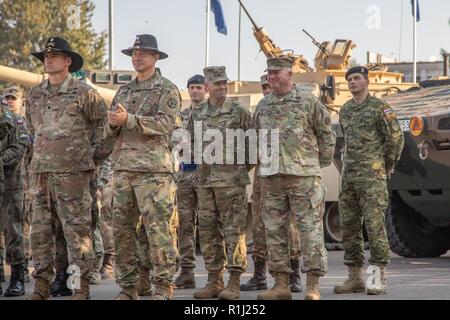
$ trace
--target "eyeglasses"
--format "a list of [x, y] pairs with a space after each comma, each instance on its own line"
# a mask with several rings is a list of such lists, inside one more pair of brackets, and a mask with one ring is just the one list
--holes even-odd
[[8, 100], [13, 100], [13, 101], [17, 100], [17, 98], [13, 96], [6, 96], [5, 99]]

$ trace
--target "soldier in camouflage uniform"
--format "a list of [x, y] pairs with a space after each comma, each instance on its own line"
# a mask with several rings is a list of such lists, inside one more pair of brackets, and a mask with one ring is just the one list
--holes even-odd
[[55, 225], [60, 222], [66, 241], [71, 263], [80, 269], [80, 286], [75, 288], [73, 299], [78, 300], [89, 299], [89, 280], [95, 259], [92, 244], [91, 226], [92, 222], [91, 214], [92, 198], [90, 192], [90, 183], [94, 174], [95, 167], [110, 154], [112, 143], [107, 141], [102, 142], [103, 124], [106, 118], [107, 108], [103, 100], [91, 86], [71, 77], [70, 72], [75, 72], [82, 68], [83, 58], [72, 50], [68, 42], [60, 37], [51, 37], [46, 42], [45, 49], [32, 54], [44, 63], [49, 78], [31, 90], [27, 97], [26, 109], [27, 121], [34, 140], [32, 159], [30, 165], [31, 178], [30, 187], [32, 191], [32, 223], [31, 240], [36, 282], [34, 292], [30, 298], [32, 300], [48, 299], [50, 295], [50, 281], [54, 278], [53, 262]]
[[24, 286], [25, 276], [25, 259], [23, 227], [24, 211], [23, 203], [24, 197], [22, 167], [22, 161], [27, 150], [30, 144], [30, 138], [29, 133], [26, 127], [24, 118], [12, 112], [5, 99], [1, 96], [0, 114], [0, 146], [3, 165], [4, 181], [4, 190], [2, 207], [0, 209], [0, 228], [4, 233], [6, 253], [6, 262], [11, 265], [12, 272], [9, 285], [4, 295], [8, 297], [23, 295], [25, 294]]
[[[23, 159], [22, 164], [21, 173], [23, 177], [24, 203], [24, 211], [23, 215], [24, 219], [23, 232], [24, 247], [25, 253], [25, 283], [29, 283], [30, 279], [28, 267], [28, 263], [31, 256], [30, 238], [29, 195], [29, 162], [31, 154], [29, 149], [28, 149]], [[3, 95], [7, 101], [10, 107], [12, 112], [22, 117], [25, 115], [23, 106], [24, 104], [24, 98], [22, 90], [18, 86], [14, 86], [4, 89]]]
[[[179, 217], [180, 223], [178, 233], [181, 271], [175, 282], [176, 287], [182, 289], [191, 288], [195, 288], [195, 277], [194, 273], [195, 263], [196, 237], [197, 205], [197, 197], [195, 189], [195, 184], [196, 164], [190, 165], [182, 163], [178, 174], [177, 195]], [[181, 111], [182, 127], [186, 130], [190, 119], [193, 108], [197, 108], [204, 100], [206, 95], [205, 80], [202, 75], [195, 75], [188, 80], [187, 86], [191, 101], [191, 106]]]
[[386, 294], [387, 286], [385, 274], [390, 255], [390, 250], [386, 232], [384, 215], [388, 202], [387, 179], [400, 157], [404, 142], [404, 138], [395, 114], [390, 106], [382, 101], [370, 95], [368, 89], [368, 70], [364, 67], [353, 67], [346, 73], [349, 89], [353, 96], [340, 110], [340, 123], [344, 134], [345, 144], [342, 185], [342, 189], [339, 199], [339, 209], [343, 236], [342, 240], [345, 252], [344, 259], [344, 264], [348, 266], [349, 274], [348, 279], [342, 284], [334, 288], [335, 293], [341, 293], [364, 292], [366, 288], [362, 273], [365, 258], [364, 253], [364, 243], [362, 229], [363, 221], [365, 223], [369, 241], [370, 255], [369, 264], [380, 268], [379, 280], [381, 285], [377, 288], [367, 288], [367, 294]]
[[172, 132], [179, 123], [178, 115], [181, 103], [179, 91], [175, 85], [155, 71], [156, 60], [167, 58], [167, 54], [158, 50], [156, 38], [151, 35], [138, 35], [133, 47], [121, 51], [131, 57], [133, 65], [138, 74], [136, 79], [119, 89], [113, 101], [113, 110], [107, 114], [109, 122], [105, 127], [105, 135], [113, 137], [116, 141], [112, 157], [114, 174], [113, 218], [116, 259], [116, 280], [122, 290], [115, 299], [138, 299], [137, 289], [139, 256], [138, 251], [138, 236], [137, 227], [141, 218], [147, 235], [155, 287], [155, 292], [151, 299], [171, 299], [173, 295], [172, 278], [176, 270], [177, 250], [174, 246], [170, 223], [175, 211], [175, 201], [176, 187], [173, 175], [174, 169], [170, 149], [170, 137]]
[[[239, 150], [235, 148], [233, 153], [234, 161], [230, 164], [225, 161], [225, 150], [216, 150], [213, 154], [223, 151], [223, 164], [197, 164], [198, 188], [197, 187], [199, 232], [201, 249], [208, 272], [208, 281], [206, 287], [201, 290], [194, 292], [194, 298], [205, 299], [218, 297], [226, 300], [238, 299], [240, 295], [240, 277], [247, 267], [245, 233], [247, 210], [247, 204], [246, 185], [250, 184], [248, 173], [248, 159], [242, 164], [237, 164]], [[209, 100], [193, 110], [189, 124], [192, 139], [196, 131], [195, 126], [202, 123], [203, 130], [219, 130], [225, 139], [227, 129], [241, 129], [245, 131], [251, 127], [251, 114], [238, 103], [232, 100], [226, 99], [228, 79], [224, 67], [209, 67], [204, 69], [207, 89], [209, 93]], [[230, 274], [228, 285], [224, 290], [223, 273], [226, 266]], [[243, 152], [246, 156], [247, 147]]]
[[104, 256], [102, 265], [100, 269], [100, 272], [102, 279], [110, 279], [114, 277], [114, 265], [115, 257], [113, 232], [112, 211], [111, 204], [112, 206], [112, 198], [113, 172], [111, 166], [111, 156], [104, 161], [100, 167], [98, 175], [98, 190], [97, 195], [100, 205], [100, 228], [104, 250]]
[[316, 97], [305, 91], [297, 89], [292, 83], [292, 60], [288, 58], [272, 58], [267, 60], [268, 68], [268, 79], [273, 92], [262, 99], [258, 105], [254, 120], [255, 126], [261, 136], [261, 129], [279, 129], [279, 140], [268, 144], [275, 157], [271, 163], [260, 162], [258, 174], [261, 178], [261, 188], [263, 203], [263, 220], [265, 226], [269, 271], [276, 281], [273, 288], [258, 295], [258, 299], [292, 299], [288, 284], [289, 275], [292, 271], [289, 261], [289, 247], [287, 237], [289, 230], [289, 221], [291, 214], [295, 213], [301, 236], [303, 259], [302, 273], [306, 273], [306, 290], [305, 299], [310, 300], [320, 299], [319, 280], [327, 271], [327, 253], [324, 246], [322, 218], [325, 194], [320, 168], [331, 164], [335, 143], [335, 137], [331, 127], [331, 118], [326, 108]]
[[[252, 278], [246, 283], [240, 286], [241, 291], [263, 290], [267, 289], [266, 274], [267, 246], [266, 247], [265, 229], [262, 216], [260, 180], [257, 173], [259, 168], [257, 166], [254, 173], [252, 196], [252, 233], [254, 246], [252, 256], [254, 267], [254, 273]], [[289, 274], [289, 287], [292, 292], [302, 292], [300, 273], [300, 265], [299, 260], [301, 253], [300, 237], [294, 212], [292, 213], [289, 225], [289, 244], [290, 264], [293, 272]], [[267, 76], [265, 73], [261, 78], [261, 83], [262, 91], [264, 96], [270, 94], [272, 90], [267, 80]]]

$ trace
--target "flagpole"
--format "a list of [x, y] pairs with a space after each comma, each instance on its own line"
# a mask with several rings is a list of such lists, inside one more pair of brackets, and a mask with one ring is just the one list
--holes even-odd
[[109, 70], [112, 71], [114, 67], [114, 59], [113, 50], [114, 44], [113, 40], [114, 26], [113, 19], [114, 21], [114, 13], [113, 0], [109, 0], [109, 38], [108, 36], [109, 44], [109, 49], [108, 47], [109, 55]]
[[417, 78], [417, 30], [417, 0], [414, 0], [414, 6], [413, 35], [413, 83], [415, 83]]
[[238, 37], [238, 80], [240, 83], [240, 71], [241, 67], [240, 63], [241, 53], [241, 7], [239, 4], [239, 19], [238, 30], [239, 28]]
[[209, 63], [209, 55], [210, 29], [210, 0], [206, 0], [206, 43], [205, 63], [205, 67], [208, 67]]

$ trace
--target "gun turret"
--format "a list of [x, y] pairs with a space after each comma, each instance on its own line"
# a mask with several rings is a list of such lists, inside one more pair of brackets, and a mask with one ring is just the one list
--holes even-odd
[[307, 60], [301, 55], [294, 55], [292, 51], [287, 52], [278, 47], [270, 37], [266, 31], [263, 27], [259, 27], [253, 19], [246, 8], [243, 4], [241, 0], [238, 0], [240, 5], [251, 22], [253, 26], [254, 35], [261, 49], [267, 58], [272, 58], [286, 56], [294, 58], [293, 67], [293, 72], [295, 73], [308, 72], [313, 71], [308, 65]]
[[261, 49], [267, 58], [272, 58], [277, 57], [283, 55], [282, 49], [275, 44], [266, 31], [263, 27], [258, 27], [258, 26], [253, 19], [246, 8], [243, 4], [241, 0], [238, 0], [242, 8], [249, 19], [253, 26], [254, 35], [256, 39], [259, 44]]
[[320, 43], [311, 35], [304, 29], [301, 30], [308, 36], [308, 37], [312, 39], [313, 44], [321, 50], [326, 57], [327, 59], [330, 55], [330, 54], [325, 46], [324, 46]]

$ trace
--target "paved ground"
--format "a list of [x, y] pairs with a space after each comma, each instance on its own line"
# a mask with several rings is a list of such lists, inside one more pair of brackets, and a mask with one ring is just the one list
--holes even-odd
[[[346, 270], [342, 263], [343, 259], [343, 251], [329, 251], [329, 271], [326, 277], [322, 278], [321, 283], [321, 291], [323, 299], [331, 300], [348, 299], [386, 300], [395, 299], [450, 299], [450, 252], [440, 258], [432, 259], [409, 259], [393, 255], [388, 271], [389, 283], [389, 294], [381, 296], [368, 296], [364, 294], [342, 295], [337, 295], [333, 293], [333, 286], [345, 279], [346, 275]], [[105, 280], [100, 284], [91, 287], [93, 299], [112, 299], [118, 292], [118, 288], [113, 280]], [[202, 287], [206, 284], [207, 275], [204, 268], [202, 259], [198, 255], [198, 266], [196, 270], [197, 287]], [[176, 290], [175, 295], [175, 299], [186, 300], [192, 299], [193, 288], [184, 290]], [[241, 299], [250, 300], [256, 299], [257, 292], [241, 292]], [[33, 288], [33, 282], [26, 286], [27, 295], [32, 293]], [[297, 293], [292, 296], [296, 300], [300, 300], [304, 297], [303, 293]], [[242, 280], [247, 281], [251, 276], [251, 270], [243, 275]], [[269, 275], [269, 285], [274, 283]], [[13, 299], [0, 296], [0, 300], [5, 299]], [[7, 284], [7, 282], [2, 284], [4, 290]], [[306, 277], [302, 274], [302, 283]], [[248, 268], [253, 268], [251, 261]], [[24, 296], [16, 299], [24, 299]], [[7, 269], [7, 274], [9, 274], [9, 269]]]

